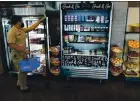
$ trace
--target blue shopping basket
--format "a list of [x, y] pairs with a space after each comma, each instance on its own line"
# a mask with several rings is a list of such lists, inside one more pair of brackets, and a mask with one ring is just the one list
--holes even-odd
[[34, 58], [30, 58], [28, 59], [22, 60], [18, 63], [20, 68], [20, 71], [23, 72], [31, 72], [36, 69], [40, 66], [40, 58], [38, 57], [32, 57]]

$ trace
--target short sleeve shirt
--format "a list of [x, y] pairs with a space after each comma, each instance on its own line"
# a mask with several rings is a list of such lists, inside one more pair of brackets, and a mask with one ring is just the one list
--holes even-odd
[[[21, 29], [19, 29], [14, 26], [8, 31], [7, 36], [7, 42], [9, 43], [13, 43], [19, 46], [23, 46], [24, 45], [26, 49], [26, 33]], [[17, 50], [11, 50], [11, 53], [14, 51], [14, 53], [17, 53], [17, 55], [22, 55], [22, 52], [16, 51]]]

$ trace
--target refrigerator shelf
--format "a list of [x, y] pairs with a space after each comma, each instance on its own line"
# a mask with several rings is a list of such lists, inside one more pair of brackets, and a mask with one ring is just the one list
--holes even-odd
[[108, 33], [108, 31], [62, 31], [65, 32], [93, 32], [91, 33], [96, 32], [102, 33], [100, 32]]
[[76, 44], [74, 43], [83, 44], [106, 44], [108, 42], [64, 42], [68, 44], [71, 43]]
[[29, 36], [30, 34], [37, 35], [41, 35], [45, 33], [41, 33], [33, 32], [29, 32]]
[[97, 72], [108, 70], [106, 68], [108, 67], [87, 67], [83, 66], [85, 67], [79, 66], [71, 66], [73, 67], [69, 66], [63, 66], [62, 69], [64, 69], [68, 71], [70, 70], [75, 71], [73, 70], [77, 71], [76, 70], [83, 72], [88, 70], [88, 72], [94, 71], [98, 71]]
[[103, 24], [101, 25], [106, 24], [110, 24], [108, 23], [99, 23], [91, 21], [82, 21], [80, 22], [76, 21], [78, 22], [74, 21], [64, 21], [64, 23], [69, 24], [82, 24], [86, 23], [89, 24], [87, 23], [92, 24]]
[[42, 44], [30, 43], [30, 45], [44, 45], [42, 42]]
[[82, 56], [91, 56], [104, 57], [108, 57], [105, 55], [95, 55], [83, 54], [63, 54], [65, 55], [69, 55], [69, 56], [73, 55]]

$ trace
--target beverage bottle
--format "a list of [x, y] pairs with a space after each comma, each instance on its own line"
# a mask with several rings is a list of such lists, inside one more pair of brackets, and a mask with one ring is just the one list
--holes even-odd
[[96, 18], [96, 22], [99, 23], [100, 23], [100, 16], [97, 16]]
[[101, 16], [101, 23], [104, 23], [104, 16]]

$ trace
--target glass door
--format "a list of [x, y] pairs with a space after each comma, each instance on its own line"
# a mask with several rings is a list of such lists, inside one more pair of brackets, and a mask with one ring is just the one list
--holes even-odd
[[[30, 51], [30, 56], [28, 57], [40, 57], [40, 67], [39, 67], [34, 71], [32, 72], [35, 74], [41, 74], [45, 75], [46, 73], [46, 60], [47, 62], [46, 57], [45, 41], [44, 26], [44, 25], [43, 21], [42, 23], [40, 23], [38, 27], [28, 33], [27, 34], [26, 42], [27, 46], [27, 47]], [[24, 19], [28, 28], [30, 26], [33, 24], [40, 19], [38, 18], [40, 17], [29, 17], [25, 19]]]
[[9, 20], [5, 18], [2, 18], [3, 29], [4, 41], [5, 49], [6, 53], [5, 51], [6, 55], [6, 57], [8, 69], [12, 69], [10, 67], [10, 59], [11, 61], [10, 54], [10, 48], [8, 47], [7, 40], [7, 33], [11, 27], [10, 23], [9, 25]]

